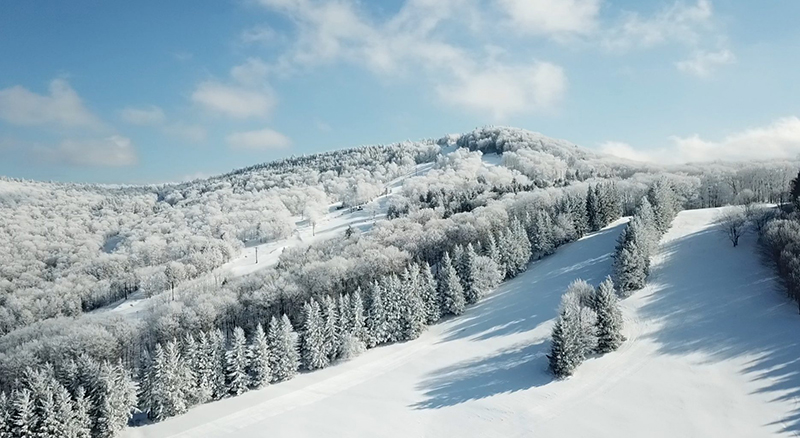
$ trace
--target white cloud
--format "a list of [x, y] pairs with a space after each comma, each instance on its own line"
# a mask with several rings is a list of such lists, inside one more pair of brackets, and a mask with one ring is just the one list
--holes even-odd
[[235, 118], [266, 117], [273, 109], [276, 103], [271, 93], [266, 90], [253, 90], [240, 86], [224, 84], [216, 81], [205, 81], [198, 85], [191, 97], [194, 102], [209, 110], [227, 115]]
[[716, 68], [725, 65], [734, 63], [736, 59], [735, 55], [728, 49], [715, 52], [697, 52], [690, 58], [676, 63], [677, 68], [681, 71], [690, 74], [700, 77], [709, 77]]
[[233, 79], [243, 85], [252, 86], [257, 86], [264, 85], [269, 70], [269, 66], [259, 58], [249, 58], [246, 62], [232, 68], [230, 73]]
[[66, 140], [62, 142], [55, 148], [40, 148], [36, 151], [44, 160], [60, 164], [66, 164], [75, 166], [98, 167], [120, 167], [133, 165], [138, 162], [136, 151], [130, 139], [117, 135], [101, 139], [73, 140]]
[[710, 0], [699, 0], [692, 6], [679, 1], [650, 17], [644, 19], [640, 14], [631, 12], [626, 14], [620, 24], [609, 29], [604, 36], [603, 42], [606, 47], [613, 50], [626, 50], [634, 48], [647, 48], [670, 42], [680, 42], [685, 44], [694, 45], [699, 43], [703, 36], [713, 32], [714, 28], [712, 20], [713, 12]]
[[284, 135], [271, 129], [266, 128], [259, 130], [233, 133], [227, 136], [226, 140], [230, 148], [244, 150], [266, 150], [287, 148], [291, 146], [291, 140]]
[[[396, 14], [378, 21], [364, 14], [353, 1], [261, 0], [262, 4], [285, 15], [294, 22], [297, 34], [291, 38], [295, 43], [278, 61], [276, 71], [286, 74], [304, 68], [343, 60], [364, 67], [381, 76], [412, 74], [431, 83], [437, 95], [443, 102], [487, 113], [498, 119], [520, 112], [545, 109], [558, 103], [566, 88], [565, 74], [561, 68], [549, 63], [504, 63], [498, 51], [493, 49], [488, 55], [481, 49], [469, 49], [447, 41], [446, 36], [463, 35], [463, 31], [476, 31], [480, 15], [476, 0], [407, 0]], [[506, 2], [506, 6], [526, 9], [528, 20], [542, 20], [550, 27], [545, 32], [564, 33], [575, 31], [595, 14], [591, 9], [596, 0], [568, 0], [568, 4], [551, 11], [545, 7], [547, 2], [530, 7], [518, 2]], [[579, 17], [567, 18], [570, 12], [578, 12]]]
[[275, 30], [266, 26], [257, 26], [245, 30], [241, 32], [240, 37], [241, 42], [248, 44], [267, 44], [272, 43], [279, 39], [279, 36]]
[[189, 141], [197, 143], [205, 141], [207, 138], [207, 132], [206, 128], [200, 125], [192, 124], [187, 124], [180, 122], [172, 123], [163, 127], [163, 130], [166, 134], [181, 138]]
[[672, 137], [670, 146], [658, 149], [638, 150], [624, 143], [610, 142], [600, 146], [602, 151], [632, 159], [662, 163], [677, 163], [722, 160], [734, 161], [799, 158], [800, 154], [800, 118], [793, 116], [779, 119], [767, 126], [748, 129], [726, 136], [719, 141], [706, 140], [695, 134], [688, 137]]
[[158, 125], [163, 123], [166, 119], [164, 111], [159, 107], [150, 105], [152, 106], [144, 108], [139, 108], [127, 107], [121, 110], [120, 113], [121, 118], [127, 123], [135, 125]]
[[462, 106], [472, 109], [490, 112], [495, 119], [500, 120], [509, 115], [530, 110], [548, 109], [558, 104], [567, 88], [567, 78], [562, 69], [554, 64], [539, 62], [529, 66], [512, 66], [498, 65], [461, 74], [455, 84], [438, 86], [437, 91], [444, 101], [455, 106]]
[[518, 32], [524, 34], [550, 35], [561, 39], [568, 34], [589, 34], [597, 27], [597, 18], [600, 8], [601, 0], [498, 0], [498, 4], [505, 12]]
[[77, 127], [100, 128], [103, 124], [84, 105], [81, 99], [65, 79], [54, 79], [49, 86], [49, 95], [42, 95], [32, 92], [21, 86], [16, 86], [0, 90], [0, 119], [15, 125], [56, 125], [62, 127]]

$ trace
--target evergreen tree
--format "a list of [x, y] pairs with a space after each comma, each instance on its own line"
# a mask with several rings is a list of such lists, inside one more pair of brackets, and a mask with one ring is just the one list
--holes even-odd
[[367, 330], [369, 337], [367, 345], [371, 348], [381, 344], [387, 341], [387, 334], [386, 330], [387, 322], [383, 298], [383, 288], [376, 280], [370, 289], [371, 295], [368, 317], [366, 323]]
[[555, 244], [553, 234], [553, 224], [549, 214], [544, 210], [538, 210], [531, 218], [527, 234], [529, 239], [532, 256], [536, 260], [552, 253], [555, 249]]
[[350, 301], [351, 309], [351, 322], [352, 326], [351, 333], [365, 344], [368, 340], [368, 335], [366, 325], [366, 320], [364, 312], [364, 306], [361, 291], [359, 287], [353, 294]]
[[271, 319], [267, 337], [270, 354], [270, 368], [272, 372], [273, 381], [277, 382], [291, 379], [295, 376], [300, 364], [300, 360], [298, 348], [298, 336], [294, 331], [288, 316], [284, 314], [280, 320], [274, 317]]
[[10, 426], [11, 436], [15, 438], [35, 438], [31, 427], [35, 427], [36, 422], [35, 415], [35, 408], [31, 393], [28, 389], [22, 388], [12, 392], [10, 415]]
[[383, 293], [382, 297], [385, 316], [385, 329], [386, 337], [385, 342], [395, 342], [403, 339], [401, 337], [402, 332], [401, 323], [404, 303], [403, 288], [397, 275], [391, 274], [383, 278], [382, 287]]
[[422, 309], [424, 316], [425, 323], [429, 325], [436, 323], [441, 317], [441, 309], [439, 303], [440, 301], [438, 293], [438, 288], [434, 276], [430, 267], [431, 266], [424, 262], [420, 265], [419, 284], [419, 293], [422, 304]]
[[639, 246], [632, 240], [627, 240], [619, 249], [615, 254], [613, 267], [614, 275], [614, 282], [617, 286], [619, 292], [622, 297], [626, 297], [633, 291], [640, 289], [645, 286], [647, 268], [646, 264], [646, 260]]
[[345, 335], [349, 335], [353, 333], [352, 315], [352, 308], [350, 304], [350, 296], [347, 294], [342, 294], [338, 296], [337, 307], [339, 319], [338, 325], [342, 339]]
[[148, 368], [148, 375], [149, 397], [140, 403], [151, 419], [158, 421], [183, 413], [187, 410], [185, 395], [186, 375], [183, 371], [180, 357], [175, 342], [168, 342], [164, 348], [160, 343], [156, 345], [152, 361]]
[[103, 438], [112, 438], [123, 430], [131, 416], [136, 403], [136, 386], [123, 366], [119, 363], [115, 365], [107, 362], [103, 362], [95, 367], [96, 372], [89, 387], [89, 395], [91, 399], [91, 408], [89, 416], [93, 420], [92, 427], [93, 436]]
[[213, 381], [213, 391], [215, 399], [220, 399], [229, 394], [226, 379], [226, 337], [220, 329], [216, 329], [208, 334], [208, 340], [210, 349], [212, 353], [211, 360], [211, 365], [212, 369], [211, 373]]
[[57, 429], [52, 436], [56, 437], [75, 438], [88, 436], [88, 428], [78, 422], [74, 412], [74, 408], [69, 391], [58, 383], [54, 388], [54, 414], [56, 419]]
[[324, 352], [332, 363], [338, 356], [341, 348], [341, 329], [339, 325], [339, 317], [335, 302], [330, 296], [326, 296], [323, 300], [322, 308], [324, 321], [323, 329], [325, 342], [324, 347]]
[[677, 206], [674, 193], [668, 181], [662, 179], [655, 182], [650, 188], [647, 195], [653, 210], [655, 221], [655, 227], [661, 235], [668, 230], [675, 215]]
[[597, 315], [597, 351], [600, 353], [606, 353], [616, 350], [622, 343], [625, 339], [621, 332], [623, 323], [622, 314], [616, 294], [614, 290], [614, 284], [609, 276], [599, 285], [595, 292], [593, 307]]
[[489, 233], [487, 238], [487, 242], [485, 248], [485, 255], [489, 257], [500, 267], [502, 271], [506, 271], [502, 261], [502, 256], [498, 247], [497, 239], [493, 233]]
[[198, 387], [198, 378], [197, 374], [201, 367], [201, 362], [199, 349], [199, 345], [191, 333], [186, 333], [181, 344], [180, 359], [185, 376], [184, 389], [184, 396], [187, 406], [192, 406], [207, 401], [207, 399], [203, 399]]
[[250, 384], [249, 377], [247, 372], [249, 364], [248, 361], [248, 352], [245, 334], [241, 327], [235, 327], [231, 344], [226, 354], [226, 368], [227, 384], [230, 394], [235, 395], [239, 395], [247, 391]]
[[587, 213], [587, 201], [586, 197], [580, 196], [570, 196], [570, 207], [569, 212], [572, 219], [574, 228], [576, 232], [577, 238], [583, 237], [590, 229], [589, 220]]
[[251, 388], [260, 388], [265, 386], [271, 382], [272, 378], [272, 374], [269, 365], [269, 348], [265, 333], [261, 324], [258, 323], [249, 347], [248, 356], [248, 374]]
[[441, 310], [442, 314], [460, 315], [464, 311], [465, 301], [463, 292], [460, 281], [450, 259], [449, 255], [446, 251], [440, 263], [439, 272], [439, 294], [441, 298]]
[[303, 305], [304, 317], [304, 322], [301, 353], [303, 365], [309, 370], [313, 370], [326, 367], [329, 363], [329, 356], [326, 354], [324, 324], [319, 304], [312, 298]]
[[572, 375], [574, 371], [584, 360], [584, 351], [581, 340], [582, 336], [579, 317], [580, 307], [576, 299], [566, 295], [562, 299], [562, 304], [552, 334], [551, 352], [548, 356], [550, 369], [557, 378], [564, 378]]
[[468, 244], [464, 254], [465, 264], [465, 271], [462, 279], [462, 283], [466, 304], [475, 304], [480, 298], [484, 291], [480, 290], [481, 274], [478, 270], [477, 261], [478, 256], [474, 250], [471, 244]]
[[7, 395], [4, 391], [0, 391], [0, 438], [11, 438], [10, 422], [11, 418], [11, 402]]
[[213, 334], [209, 332], [200, 332], [197, 343], [197, 350], [196, 354], [191, 361], [191, 369], [194, 370], [194, 383], [195, 393], [192, 401], [198, 403], [205, 403], [213, 398], [215, 386], [215, 351], [213, 343]]
[[79, 385], [74, 392], [73, 423], [76, 429], [76, 438], [87, 438], [91, 436], [91, 428], [92, 422], [89, 413], [91, 409], [91, 401], [86, 397], [84, 387]]
[[497, 243], [498, 251], [500, 255], [501, 265], [505, 271], [505, 278], [509, 279], [514, 277], [517, 273], [517, 269], [515, 257], [515, 251], [514, 247], [516, 243], [510, 229], [507, 228], [498, 234]]
[[406, 267], [401, 280], [402, 296], [402, 304], [400, 308], [400, 321], [401, 339], [406, 340], [415, 339], [420, 336], [425, 326], [425, 315], [423, 311], [423, 304], [419, 292], [419, 272], [415, 266]]
[[602, 228], [602, 214], [600, 211], [599, 201], [595, 187], [589, 186], [587, 191], [586, 204], [587, 218], [590, 231], [597, 231]]

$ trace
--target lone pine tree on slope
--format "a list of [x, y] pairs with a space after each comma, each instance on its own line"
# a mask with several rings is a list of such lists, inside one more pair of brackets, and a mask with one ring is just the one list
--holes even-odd
[[625, 339], [621, 332], [623, 324], [622, 314], [611, 277], [607, 277], [597, 288], [594, 295], [593, 306], [597, 316], [597, 349], [598, 353], [606, 353], [616, 350], [622, 343]]

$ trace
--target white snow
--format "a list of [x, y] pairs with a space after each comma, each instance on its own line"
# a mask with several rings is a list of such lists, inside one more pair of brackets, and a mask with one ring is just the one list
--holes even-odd
[[770, 270], [758, 258], [754, 235], [746, 235], [737, 249], [712, 225], [718, 209], [682, 211], [663, 240], [648, 287], [623, 302], [627, 340], [619, 351], [586, 361], [571, 379], [555, 382], [546, 370], [550, 329], [562, 291], [577, 277], [597, 285], [610, 271], [610, 255], [623, 222], [559, 249], [556, 254], [531, 265], [527, 272], [502, 286], [462, 316], [432, 327], [418, 340], [371, 350], [354, 360], [237, 397], [193, 408], [188, 414], [156, 424], [127, 430], [125, 437], [409, 437], [413, 436], [520, 437], [763, 437], [795, 434], [800, 428], [796, 395], [800, 389], [800, 318], [793, 304], [783, 297]]

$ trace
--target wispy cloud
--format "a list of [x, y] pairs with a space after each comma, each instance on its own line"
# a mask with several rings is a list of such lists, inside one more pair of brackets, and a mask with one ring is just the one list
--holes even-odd
[[736, 62], [736, 56], [729, 50], [725, 49], [717, 52], [697, 52], [688, 59], [676, 63], [677, 68], [681, 71], [698, 77], [705, 78], [709, 77], [715, 70], [721, 66], [734, 63]]
[[128, 107], [124, 108], [120, 111], [120, 117], [127, 123], [135, 125], [158, 125], [163, 123], [166, 119], [164, 111], [158, 106], [151, 105], [147, 107], [141, 108]]
[[16, 125], [39, 126], [74, 127], [98, 129], [103, 126], [100, 120], [85, 107], [81, 98], [65, 79], [55, 79], [50, 82], [48, 95], [37, 94], [21, 86], [16, 86], [0, 90], [0, 118], [8, 123]]
[[800, 118], [793, 116], [779, 119], [766, 126], [752, 128], [733, 133], [715, 141], [702, 138], [696, 134], [685, 137], [675, 136], [670, 138], [671, 143], [668, 147], [653, 149], [638, 149], [624, 143], [616, 142], [606, 142], [599, 149], [611, 154], [635, 160], [669, 163], [697, 162], [719, 160], [733, 160], [742, 161], [747, 160], [797, 158], [800, 154]]
[[291, 146], [291, 140], [286, 136], [278, 132], [271, 129], [262, 129], [253, 131], [237, 132], [233, 133], [227, 136], [226, 140], [230, 148], [240, 150], [248, 150], [255, 151], [287, 148]]
[[250, 58], [245, 63], [232, 68], [230, 74], [233, 80], [232, 82], [223, 82], [216, 80], [208, 80], [198, 84], [191, 96], [191, 100], [207, 110], [235, 118], [262, 118], [268, 116], [274, 108], [277, 102], [266, 80], [268, 66], [257, 58]]
[[121, 167], [134, 165], [138, 163], [137, 153], [130, 139], [117, 135], [99, 139], [64, 140], [57, 147], [47, 147], [39, 146], [33, 151], [34, 155], [47, 162], [84, 167]]

